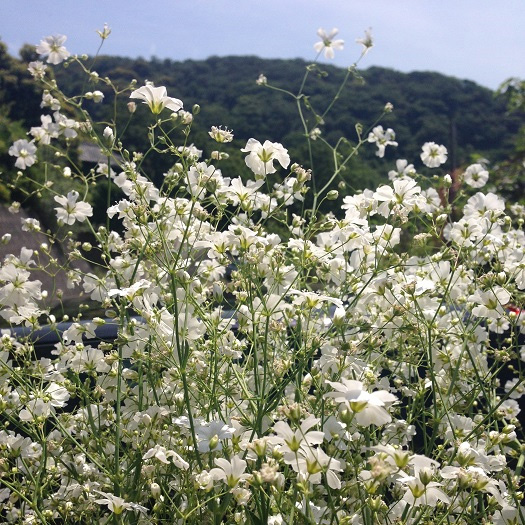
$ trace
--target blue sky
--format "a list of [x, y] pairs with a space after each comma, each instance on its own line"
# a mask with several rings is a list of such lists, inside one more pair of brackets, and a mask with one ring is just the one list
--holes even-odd
[[104, 53], [114, 55], [171, 58], [177, 60], [205, 58], [212, 55], [239, 55], [248, 54], [271, 58], [314, 58], [313, 45], [318, 27], [339, 28], [339, 37], [345, 40], [345, 50], [337, 55], [333, 63], [344, 68], [357, 58], [360, 48], [354, 41], [363, 35], [365, 29], [372, 28], [375, 46], [360, 66], [365, 68], [372, 65], [390, 67], [401, 71], [428, 70], [475, 81], [493, 89], [510, 76], [525, 78], [525, 0], [345, 0], [153, 0], [149, 1], [121, 0], [55, 0], [48, 2], [33, 0], [0, 0], [0, 38], [9, 45], [10, 53], [15, 54], [23, 43], [37, 43], [46, 35], [58, 33], [68, 35], [67, 48], [74, 53], [95, 53], [99, 40], [95, 32], [107, 22], [112, 29], [112, 34], [104, 46]]

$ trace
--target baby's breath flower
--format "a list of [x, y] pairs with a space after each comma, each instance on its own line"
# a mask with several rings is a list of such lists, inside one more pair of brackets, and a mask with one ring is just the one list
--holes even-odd
[[433, 142], [428, 142], [423, 145], [422, 150], [420, 157], [423, 162], [427, 167], [434, 168], [439, 166], [447, 161], [447, 149], [444, 145], [439, 145]]
[[384, 157], [386, 146], [397, 146], [398, 144], [395, 140], [395, 133], [393, 129], [389, 128], [385, 131], [381, 125], [380, 125], [373, 128], [372, 132], [370, 132], [368, 138], [368, 142], [376, 143], [378, 149], [377, 150], [376, 155], [381, 158]]
[[107, 23], [105, 23], [103, 28], [102, 30], [98, 30], [96, 31], [102, 40], [104, 40], [108, 38], [111, 32], [111, 28], [109, 27]]
[[28, 66], [28, 70], [35, 79], [39, 80], [43, 80], [45, 76], [45, 74], [47, 67], [43, 62], [39, 61], [31, 61]]
[[265, 75], [261, 74], [260, 74], [256, 81], [256, 84], [259, 85], [266, 85], [267, 83], [267, 78]]
[[325, 58], [332, 59], [335, 55], [334, 50], [342, 50], [344, 46], [344, 41], [340, 39], [335, 40], [334, 38], [339, 32], [337, 28], [333, 28], [328, 34], [323, 28], [318, 28], [317, 34], [321, 39], [321, 41], [314, 44], [314, 48], [317, 53], [321, 53], [324, 49], [324, 54]]
[[101, 103], [104, 98], [104, 94], [100, 91], [97, 90], [93, 92], [86, 92], [84, 96], [87, 99], [92, 100], [96, 103]]
[[220, 127], [212, 126], [211, 131], [208, 132], [209, 136], [217, 142], [220, 143], [225, 143], [233, 141], [233, 133], [229, 130], [227, 128], [223, 129]]
[[363, 46], [362, 55], [365, 55], [373, 46], [373, 40], [371, 32], [371, 29], [367, 29], [369, 30], [365, 30], [365, 37], [356, 39], [356, 43], [360, 44]]
[[309, 135], [311, 140], [316, 140], [320, 137], [322, 132], [321, 132], [320, 128], [316, 127], [311, 130]]
[[93, 215], [93, 208], [87, 203], [82, 201], [76, 202], [79, 196], [78, 192], [73, 190], [67, 194], [67, 197], [63, 196], [55, 196], [54, 200], [62, 206], [55, 208], [58, 221], [71, 225], [76, 221], [83, 222], [89, 217]]
[[463, 177], [465, 183], [474, 188], [479, 188], [484, 186], [488, 180], [489, 174], [482, 164], [477, 163], [469, 166], [464, 172]]
[[160, 114], [165, 107], [173, 112], [176, 112], [183, 108], [183, 103], [178, 99], [167, 96], [167, 92], [165, 86], [155, 87], [151, 82], [147, 82], [144, 86], [132, 92], [130, 98], [142, 100], [144, 104], [148, 105], [152, 113], [156, 115]]
[[14, 142], [14, 144], [10, 147], [8, 151], [9, 155], [17, 157], [15, 164], [16, 167], [20, 169], [25, 169], [33, 165], [37, 161], [36, 155], [37, 149], [33, 141], [30, 142], [25, 139], [21, 139]]
[[13, 201], [10, 206], [9, 205], [8, 211], [13, 214], [19, 213], [21, 205], [19, 202], [15, 201]]
[[70, 56], [69, 52], [63, 45], [67, 38], [65, 35], [55, 35], [44, 38], [36, 48], [37, 53], [44, 57], [47, 57], [47, 62], [56, 65], [62, 62]]

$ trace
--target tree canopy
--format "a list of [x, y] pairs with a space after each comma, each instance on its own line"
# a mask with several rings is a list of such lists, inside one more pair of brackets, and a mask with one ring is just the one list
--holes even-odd
[[[399, 148], [387, 150], [384, 160], [377, 158], [373, 147], [363, 148], [344, 173], [344, 180], [349, 189], [361, 189], [382, 183], [398, 158], [416, 158], [424, 142], [433, 141], [446, 145], [450, 157], [444, 168], [450, 171], [471, 164], [474, 153], [484, 157], [494, 164], [510, 157], [520, 125], [519, 115], [507, 113], [505, 99], [472, 82], [429, 72], [402, 73], [389, 69], [372, 67], [358, 73], [338, 96], [325, 122], [319, 125], [324, 139], [334, 144], [342, 135], [353, 145], [357, 140], [355, 125], [360, 122], [365, 134], [390, 101], [395, 109], [379, 122], [395, 131]], [[295, 103], [283, 93], [256, 84], [257, 77], [264, 73], [270, 85], [295, 92], [298, 88], [308, 64], [302, 60], [261, 59], [254, 56], [211, 57], [206, 60], [177, 62], [168, 60], [100, 56], [92, 59], [99, 78], [109, 77], [122, 90], [135, 78], [138, 87], [148, 80], [167, 87], [169, 95], [182, 99], [187, 109], [198, 103], [202, 109], [193, 123], [192, 140], [200, 142], [211, 126], [221, 125], [233, 130], [237, 149], [221, 167], [233, 171], [227, 176], [237, 176], [244, 160], [239, 150], [250, 137], [280, 142], [289, 149], [292, 159], [306, 160], [305, 142]], [[6, 173], [13, 170], [12, 161], [5, 152], [9, 141], [23, 137], [23, 130], [39, 124], [40, 110], [30, 76], [25, 70], [28, 59], [34, 59], [30, 46], [22, 48], [20, 60], [10, 57], [2, 44], [0, 48], [0, 114], [2, 118], [0, 129], [0, 170]], [[328, 65], [317, 65], [311, 69], [306, 88], [308, 95], [302, 102], [315, 108], [318, 114], [323, 114], [325, 105], [335, 96], [346, 70]], [[96, 118], [110, 122], [113, 118], [112, 92], [101, 82], [87, 85], [79, 67], [74, 65], [67, 68], [57, 68], [55, 73], [61, 85], [67, 85], [71, 93], [98, 89], [106, 95], [104, 103], [93, 107]], [[143, 130], [151, 115], [140, 103], [128, 126], [125, 104], [129, 101], [127, 91], [117, 101], [122, 119], [116, 126], [127, 126], [124, 136], [127, 149], [142, 151], [147, 147], [147, 137]], [[320, 144], [313, 148], [319, 159], [315, 166], [315, 176], [321, 184], [331, 171]], [[146, 159], [142, 166], [157, 181], [170, 166]]]

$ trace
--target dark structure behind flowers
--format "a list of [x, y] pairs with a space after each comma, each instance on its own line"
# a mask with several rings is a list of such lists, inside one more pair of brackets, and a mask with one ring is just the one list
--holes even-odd
[[[65, 271], [60, 269], [68, 264], [65, 249], [61, 246], [48, 244], [50, 249], [47, 255], [41, 247], [42, 243], [48, 243], [46, 236], [38, 231], [22, 231], [22, 220], [32, 217], [23, 208], [16, 214], [10, 213], [6, 207], [0, 205], [0, 236], [7, 233], [11, 234], [11, 240], [6, 244], [0, 244], [0, 261], [3, 262], [8, 253], [19, 257], [23, 247], [36, 251], [31, 258], [47, 268], [45, 272], [39, 269], [31, 269], [31, 280], [40, 280], [42, 284], [42, 291], [47, 291], [48, 296], [45, 300], [46, 306], [55, 307], [59, 305], [61, 301], [66, 303], [71, 301], [76, 302], [80, 300], [78, 289], [72, 290], [67, 288], [67, 279]], [[73, 266], [85, 272], [89, 272], [89, 265], [83, 261], [74, 261]], [[57, 265], [50, 261], [51, 258], [57, 261]]]

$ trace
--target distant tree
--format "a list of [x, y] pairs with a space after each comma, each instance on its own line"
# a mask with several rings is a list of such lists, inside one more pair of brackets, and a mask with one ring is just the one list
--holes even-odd
[[[467, 165], [475, 152], [489, 159], [493, 165], [504, 166], [504, 160], [525, 151], [524, 131], [515, 139], [521, 124], [519, 112], [508, 113], [503, 98], [494, 98], [492, 91], [473, 83], [429, 72], [402, 73], [389, 69], [372, 67], [364, 71], [341, 92], [325, 123], [319, 125], [324, 139], [333, 144], [342, 136], [351, 144], [356, 142], [355, 123], [360, 122], [366, 132], [381, 112], [386, 102], [391, 102], [396, 109], [382, 120], [382, 125], [395, 129], [399, 147], [388, 151], [384, 159], [378, 159], [372, 147], [365, 147], [340, 176], [341, 194], [386, 182], [388, 173], [397, 158], [417, 158], [423, 143], [430, 140], [445, 144], [449, 150], [449, 161], [443, 167], [451, 172], [454, 168]], [[146, 60], [107, 56], [89, 59], [100, 79], [109, 76], [121, 90], [134, 78], [139, 86], [147, 80], [166, 86], [170, 95], [182, 99], [188, 111], [197, 103], [203, 108], [192, 124], [192, 137], [206, 138], [211, 126], [223, 125], [233, 130], [235, 138], [228, 151], [232, 156], [220, 166], [225, 176], [236, 177], [244, 170], [243, 156], [238, 150], [251, 138], [282, 142], [290, 151], [291, 158], [309, 163], [304, 144], [304, 135], [294, 102], [282, 94], [257, 85], [255, 81], [262, 72], [272, 85], [293, 91], [297, 90], [307, 65], [303, 60], [267, 60], [252, 56], [240, 57], [213, 57], [199, 61]], [[0, 130], [0, 140], [4, 141], [0, 159], [12, 172], [12, 161], [5, 153], [10, 141], [23, 136], [23, 131], [38, 124], [41, 110], [33, 81], [27, 72], [27, 62], [36, 58], [34, 47], [25, 45], [20, 52], [22, 61], [9, 56], [5, 45], [0, 43], [0, 114], [4, 116], [4, 128]], [[74, 64], [67, 68], [55, 68], [56, 79], [71, 92], [102, 90], [106, 97], [103, 104], [89, 106], [97, 120], [111, 122], [114, 114], [114, 93], [101, 82], [85, 82], [79, 67]], [[128, 126], [127, 93], [122, 93], [116, 101], [120, 120], [115, 123], [119, 129], [127, 126], [122, 140], [130, 151], [147, 152], [149, 145], [146, 128], [152, 116], [140, 103]], [[312, 69], [307, 82], [308, 103], [321, 115], [327, 102], [336, 92], [346, 70], [328, 65], [318, 65]], [[314, 146], [315, 177], [320, 185], [330, 175], [332, 166], [321, 145]], [[161, 162], [148, 155], [142, 163], [143, 171], [159, 184], [170, 165], [161, 155]], [[203, 139], [205, 157], [209, 157], [214, 146]], [[302, 102], [309, 127], [314, 125], [313, 116]], [[519, 86], [510, 83], [506, 94], [520, 93]]]
[[506, 101], [509, 114], [511, 114], [520, 119], [521, 124], [514, 138], [513, 148], [508, 157], [502, 162], [497, 165], [494, 175], [496, 182], [504, 194], [513, 201], [525, 204], [525, 80], [517, 78], [510, 78], [501, 85], [496, 94]]

